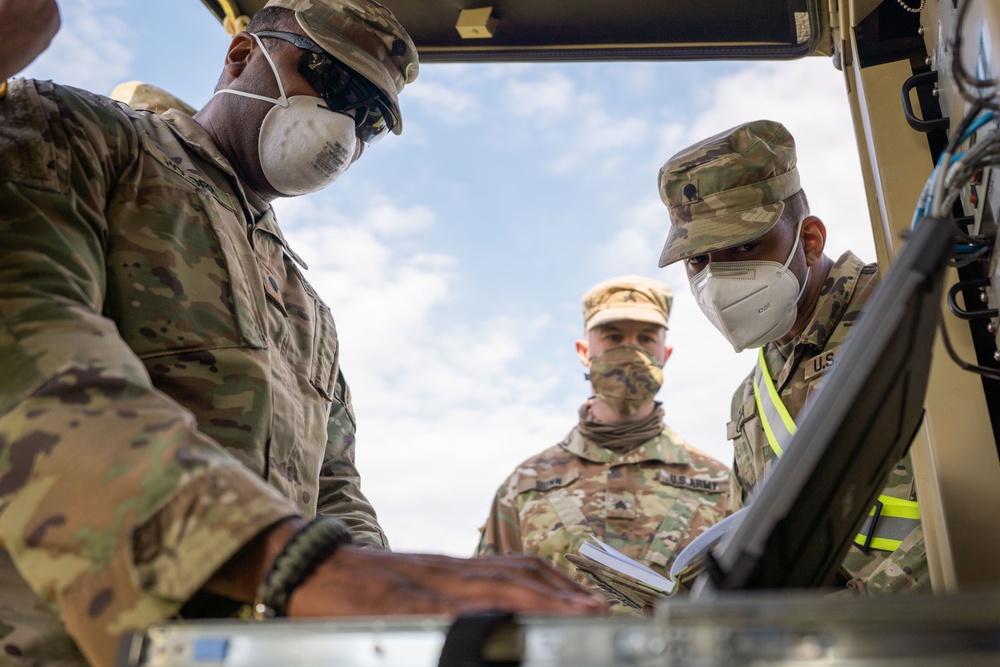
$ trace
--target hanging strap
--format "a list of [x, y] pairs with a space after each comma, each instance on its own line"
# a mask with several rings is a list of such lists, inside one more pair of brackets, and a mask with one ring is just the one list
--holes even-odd
[[234, 36], [240, 32], [246, 30], [250, 20], [250, 17], [240, 14], [238, 8], [232, 0], [220, 0], [219, 3], [223, 10], [225, 15], [222, 22], [225, 30], [230, 36]]
[[[880, 494], [859, 533], [854, 539], [854, 543], [866, 551], [871, 548], [887, 551], [895, 551], [907, 535], [920, 524], [919, 506], [917, 502]], [[760, 348], [754, 378], [754, 398], [768, 443], [779, 460], [798, 427], [783, 403], [767, 368], [763, 348]]]

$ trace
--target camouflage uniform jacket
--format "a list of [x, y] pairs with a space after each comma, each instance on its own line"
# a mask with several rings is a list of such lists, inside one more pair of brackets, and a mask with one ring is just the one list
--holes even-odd
[[[867, 265], [848, 251], [837, 260], [821, 290], [815, 313], [800, 335], [788, 345], [791, 352], [786, 360], [773, 342], [764, 347], [765, 360], [781, 399], [793, 419], [797, 417], [812, 392], [819, 387], [825, 373], [836, 361], [838, 348], [856, 322], [878, 281], [876, 264]], [[857, 593], [877, 595], [906, 590], [929, 589], [929, 583], [922, 531], [918, 526], [893, 553], [873, 549], [867, 554], [852, 545], [844, 564], [849, 587]], [[758, 415], [753, 393], [754, 373], [751, 373], [734, 395], [731, 410], [733, 420], [728, 425], [728, 436], [734, 444], [733, 493], [734, 510], [739, 507], [769, 470], [774, 453], [768, 442]], [[911, 500], [916, 500], [911, 467], [908, 454], [897, 463], [883, 494]]]
[[728, 514], [729, 470], [724, 464], [693, 448], [666, 425], [659, 435], [624, 453], [587, 442], [575, 427], [564, 441], [523, 462], [497, 491], [477, 552], [477, 556], [522, 553], [539, 556], [584, 584], [593, 587], [593, 582], [582, 575], [562, 556], [575, 552], [591, 533], [626, 555], [639, 561], [666, 576], [678, 552], [699, 534]]
[[242, 545], [276, 520], [329, 512], [346, 519], [360, 539], [385, 545], [372, 508], [361, 493], [354, 461], [354, 421], [349, 392], [339, 369], [337, 337], [330, 311], [303, 279], [298, 258], [285, 243], [270, 207], [245, 190], [207, 133], [190, 117], [174, 111], [161, 118], [86, 92], [45, 82], [14, 80], [0, 108], [0, 542], [0, 659], [23, 664], [80, 658], [67, 633], [92, 664], [111, 664], [120, 633], [172, 616]]

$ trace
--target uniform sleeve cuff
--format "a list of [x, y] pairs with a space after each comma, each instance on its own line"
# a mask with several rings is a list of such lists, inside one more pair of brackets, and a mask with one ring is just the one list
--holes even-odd
[[132, 540], [133, 560], [139, 588], [154, 596], [181, 602], [188, 600], [231, 558], [247, 543], [266, 528], [286, 518], [301, 515], [296, 506], [261, 479], [238, 466], [213, 468], [184, 486], [148, 520], [136, 529]]

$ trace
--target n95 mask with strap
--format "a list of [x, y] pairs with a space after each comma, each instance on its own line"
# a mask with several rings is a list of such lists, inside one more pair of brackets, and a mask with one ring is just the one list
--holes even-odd
[[330, 110], [322, 98], [311, 96], [298, 96], [286, 97], [279, 74], [267, 50], [257, 35], [248, 33], [257, 41], [277, 81], [279, 97], [274, 98], [229, 88], [218, 90], [215, 95], [226, 93], [266, 101], [274, 105], [264, 118], [259, 131], [258, 148], [261, 168], [266, 179], [277, 192], [285, 196], [297, 196], [317, 191], [329, 185], [342, 175], [359, 155], [360, 146], [356, 137], [355, 122], [351, 115]]
[[751, 348], [758, 348], [785, 335], [791, 328], [797, 318], [797, 303], [808, 281], [808, 269], [802, 285], [788, 268], [797, 248], [802, 224], [801, 220], [796, 231], [794, 244], [784, 264], [770, 261], [711, 262], [690, 280], [691, 290], [704, 314], [733, 346], [736, 352]]

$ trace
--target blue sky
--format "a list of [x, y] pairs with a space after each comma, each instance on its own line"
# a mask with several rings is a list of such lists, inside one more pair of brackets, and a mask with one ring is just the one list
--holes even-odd
[[[768, 117], [785, 123], [797, 140], [801, 177], [814, 211], [828, 224], [827, 254], [835, 257], [848, 248], [870, 262], [875, 256], [843, 77], [825, 57], [789, 62], [595, 63], [423, 65], [418, 79], [400, 95], [405, 131], [374, 146], [340, 180], [321, 193], [279, 201], [275, 208], [291, 245], [311, 265], [307, 276], [334, 311], [342, 346], [342, 365], [352, 389], [359, 421], [358, 458], [365, 492], [374, 503], [394, 549], [470, 555], [496, 488], [521, 460], [559, 441], [576, 422], [578, 408], [590, 393], [573, 346], [582, 329], [580, 297], [592, 284], [615, 275], [636, 273], [666, 281], [676, 293], [668, 341], [675, 347], [661, 391], [667, 422], [697, 447], [729, 463], [732, 453], [724, 434], [732, 392], [754, 363], [750, 352], [737, 355], [697, 310], [681, 268], [655, 266], [670, 222], [655, 188], [658, 169], [671, 155], [691, 143], [744, 121]], [[108, 94], [117, 83], [138, 79], [164, 87], [197, 108], [207, 101], [219, 76], [229, 37], [199, 0], [61, 0], [63, 27], [49, 50], [23, 73]]]

